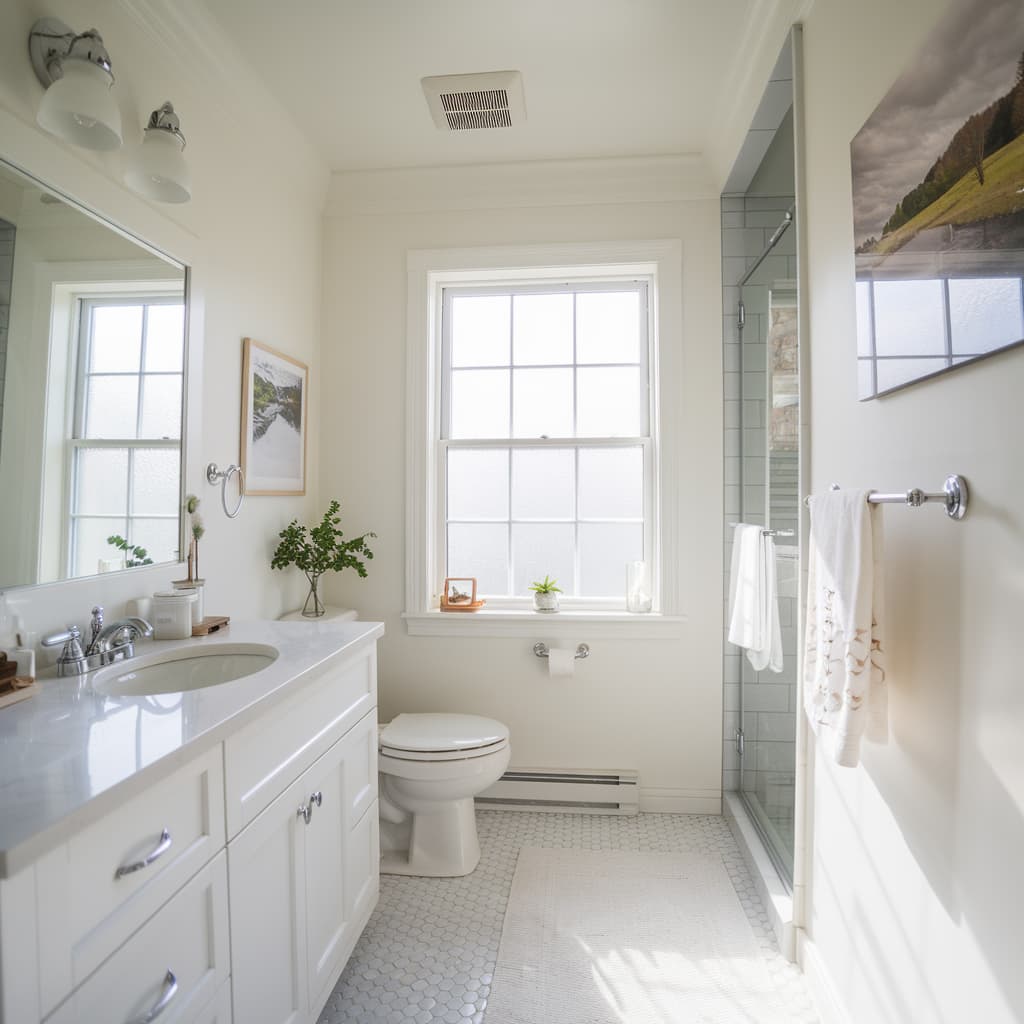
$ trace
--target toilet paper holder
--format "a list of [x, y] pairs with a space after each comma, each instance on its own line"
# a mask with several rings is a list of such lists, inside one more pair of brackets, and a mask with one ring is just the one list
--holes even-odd
[[[549, 647], [543, 642], [537, 642], [533, 647], [533, 653], [540, 658], [549, 658]], [[584, 659], [588, 657], [590, 653], [589, 646], [585, 643], [580, 643], [577, 647], [574, 655], [575, 659]]]

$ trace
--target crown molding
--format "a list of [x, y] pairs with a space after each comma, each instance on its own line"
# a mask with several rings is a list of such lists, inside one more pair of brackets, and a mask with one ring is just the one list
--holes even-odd
[[718, 190], [702, 155], [679, 155], [650, 157], [530, 162], [337, 172], [331, 178], [325, 215], [333, 217], [456, 210], [673, 202], [717, 198]]

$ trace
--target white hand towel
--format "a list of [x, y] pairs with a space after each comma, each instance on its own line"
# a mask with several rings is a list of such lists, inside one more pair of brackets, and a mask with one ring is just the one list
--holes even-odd
[[781, 635], [778, 605], [775, 546], [772, 538], [766, 535], [762, 527], [738, 523], [734, 533], [730, 580], [730, 614], [729, 641], [746, 649], [748, 659], [755, 671], [769, 670], [780, 673], [783, 666]]
[[803, 702], [810, 724], [823, 747], [840, 766], [855, 766], [859, 760], [862, 735], [883, 743], [887, 737], [887, 698], [883, 660], [883, 542], [881, 510], [867, 501], [868, 491], [838, 491], [810, 498], [811, 524], [808, 565], [808, 590]]

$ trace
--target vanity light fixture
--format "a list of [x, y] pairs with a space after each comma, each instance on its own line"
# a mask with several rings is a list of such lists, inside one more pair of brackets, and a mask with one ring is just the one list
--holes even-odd
[[185, 203], [191, 198], [191, 176], [186, 162], [182, 154], [186, 140], [180, 129], [180, 121], [169, 100], [152, 113], [144, 133], [143, 143], [126, 154], [127, 165], [124, 175], [124, 182], [140, 195], [166, 203]]
[[117, 150], [122, 143], [120, 111], [110, 91], [113, 81], [110, 58], [97, 29], [76, 33], [59, 19], [43, 18], [35, 22], [29, 36], [29, 54], [35, 74], [46, 90], [37, 113], [37, 123], [49, 133], [80, 147], [101, 151]]

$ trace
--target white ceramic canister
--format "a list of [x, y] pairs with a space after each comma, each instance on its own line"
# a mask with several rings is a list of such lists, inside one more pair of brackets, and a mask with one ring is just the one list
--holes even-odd
[[154, 592], [152, 603], [152, 623], [154, 631], [154, 638], [159, 640], [184, 639], [192, 636], [192, 609], [199, 596], [193, 591]]

